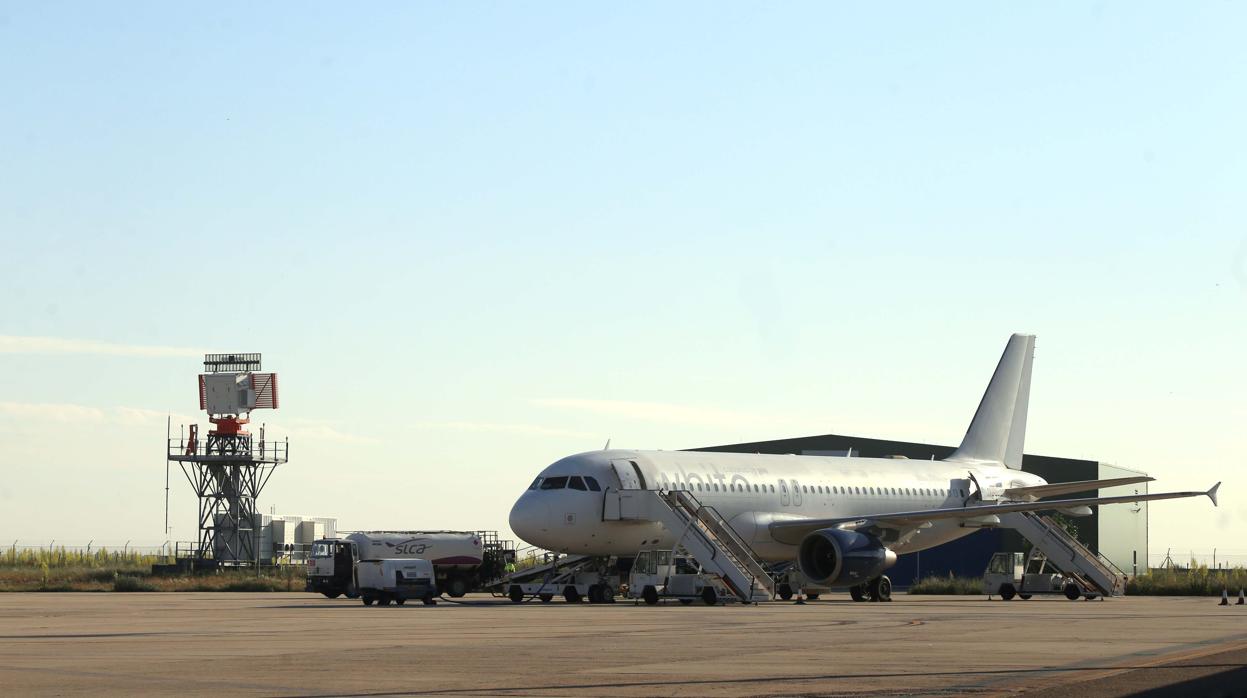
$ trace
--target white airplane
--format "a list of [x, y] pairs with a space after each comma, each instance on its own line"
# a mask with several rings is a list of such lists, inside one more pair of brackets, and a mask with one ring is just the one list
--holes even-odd
[[1012, 335], [959, 448], [945, 461], [682, 451], [603, 450], [568, 456], [546, 467], [514, 504], [508, 521], [513, 532], [527, 543], [559, 553], [633, 557], [643, 546], [672, 547], [676, 538], [658, 522], [603, 520], [605, 493], [612, 489], [687, 490], [702, 503], [715, 507], [761, 561], [796, 562], [802, 573], [815, 584], [831, 588], [857, 587], [880, 578], [900, 554], [917, 552], [966, 536], [1005, 512], [1055, 510], [1074, 515], [1090, 515], [1089, 506], [1205, 496], [1215, 503], [1220, 482], [1205, 492], [1181, 492], [1037, 501], [1045, 498], [1152, 480], [1138, 477], [1053, 484], [1021, 469], [1035, 336]]

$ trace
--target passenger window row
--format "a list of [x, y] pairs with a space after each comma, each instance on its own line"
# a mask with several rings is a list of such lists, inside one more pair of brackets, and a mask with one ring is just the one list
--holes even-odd
[[[958, 488], [948, 490], [933, 488], [895, 488], [851, 486], [800, 485], [801, 492], [807, 494], [922, 496], [966, 496], [968, 491]], [[686, 483], [661, 481], [660, 489], [687, 488], [691, 491], [708, 492], [775, 493], [775, 485], [744, 484], [732, 483], [724, 485], [717, 483]], [[601, 488], [597, 480], [590, 476], [554, 476], [545, 478], [539, 477], [530, 485], [529, 490], [551, 490], [568, 489], [599, 492]]]
[[528, 490], [549, 490], [570, 489], [584, 491], [601, 491], [601, 487], [596, 479], [590, 476], [555, 476], [543, 478], [538, 476], [530, 486]]

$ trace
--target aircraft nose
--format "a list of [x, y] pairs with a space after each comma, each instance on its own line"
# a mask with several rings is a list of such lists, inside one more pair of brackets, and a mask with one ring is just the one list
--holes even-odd
[[548, 506], [532, 491], [523, 494], [514, 505], [509, 516], [509, 525], [513, 533], [526, 542], [532, 545], [542, 546], [543, 534], [548, 530], [549, 511]]

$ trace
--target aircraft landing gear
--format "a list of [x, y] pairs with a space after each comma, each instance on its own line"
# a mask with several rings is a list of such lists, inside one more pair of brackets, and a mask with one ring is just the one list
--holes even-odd
[[867, 594], [871, 601], [878, 602], [891, 602], [891, 586], [890, 579], [885, 575], [870, 581], [867, 585]]
[[787, 583], [781, 583], [777, 588], [777, 593], [780, 599], [786, 601], [791, 600], [793, 593], [791, 586]]
[[854, 602], [864, 602], [868, 600], [865, 585], [858, 585], [850, 587], [849, 592], [851, 597]]

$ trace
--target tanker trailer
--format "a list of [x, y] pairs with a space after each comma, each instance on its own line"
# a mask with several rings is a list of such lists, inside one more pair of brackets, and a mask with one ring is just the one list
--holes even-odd
[[341, 539], [324, 539], [313, 544], [313, 556], [308, 561], [307, 591], [321, 593], [330, 598], [343, 594], [353, 599], [359, 589], [355, 571], [356, 563], [361, 560], [403, 559], [427, 559], [433, 564], [438, 588], [453, 597], [459, 597], [482, 584], [483, 547], [480, 534], [475, 532], [453, 531], [366, 531], [352, 533]]

